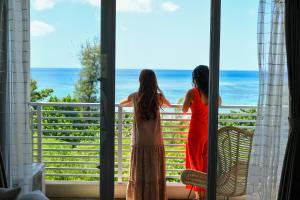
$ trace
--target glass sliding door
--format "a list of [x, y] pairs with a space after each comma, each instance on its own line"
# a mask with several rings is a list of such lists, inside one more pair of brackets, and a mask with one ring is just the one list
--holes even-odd
[[[30, 112], [33, 143], [33, 162], [43, 163], [45, 167], [45, 179], [47, 183], [51, 183], [53, 187], [47, 187], [47, 194], [51, 198], [57, 198], [61, 195], [68, 197], [84, 196], [88, 198], [98, 198], [99, 186], [94, 183], [99, 183], [100, 173], [98, 168], [100, 156], [100, 85], [99, 81], [100, 73], [100, 35], [101, 9], [100, 1], [71, 1], [67, 0], [51, 1], [30, 0], [30, 11], [30, 37], [31, 93]], [[80, 189], [87, 186], [88, 190]], [[73, 186], [80, 188], [74, 190]]]

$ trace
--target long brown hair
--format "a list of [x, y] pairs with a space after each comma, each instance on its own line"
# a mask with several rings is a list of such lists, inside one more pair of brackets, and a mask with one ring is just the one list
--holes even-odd
[[158, 110], [161, 105], [161, 97], [162, 93], [159, 87], [158, 88], [157, 80], [156, 76], [153, 70], [147, 69], [145, 69], [141, 71], [139, 79], [140, 85], [138, 92], [137, 106], [136, 110], [138, 120], [142, 120], [147, 121], [147, 120], [156, 119], [156, 118], [158, 114]]

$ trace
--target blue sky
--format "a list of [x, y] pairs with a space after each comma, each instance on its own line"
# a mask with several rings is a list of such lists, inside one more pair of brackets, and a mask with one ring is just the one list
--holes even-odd
[[[210, 0], [117, 0], [117, 25], [116, 62], [117, 68], [143, 68], [182, 69], [191, 69], [200, 64], [208, 64], [209, 59], [210, 5]], [[79, 54], [81, 44], [99, 37], [100, 31], [100, 0], [31, 0], [31, 67], [80, 67]], [[245, 1], [239, 0], [222, 1], [221, 46], [221, 58], [220, 62], [222, 70], [257, 70], [257, 60], [256, 29], [258, 0]]]

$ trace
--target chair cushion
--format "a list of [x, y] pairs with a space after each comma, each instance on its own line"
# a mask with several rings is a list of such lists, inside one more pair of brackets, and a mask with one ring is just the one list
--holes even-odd
[[5, 188], [0, 188], [0, 200], [16, 200], [20, 192], [21, 192], [21, 188], [15, 188], [11, 189]]
[[41, 191], [37, 190], [35, 191], [20, 195], [18, 199], [16, 200], [49, 200]]

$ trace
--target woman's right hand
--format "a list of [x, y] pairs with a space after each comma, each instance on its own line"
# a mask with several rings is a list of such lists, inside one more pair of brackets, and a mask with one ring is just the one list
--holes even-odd
[[162, 93], [161, 95], [161, 103], [162, 105], [167, 107], [171, 107], [171, 104]]
[[130, 95], [126, 98], [122, 100], [121, 99], [120, 106], [129, 106], [127, 107], [133, 106], [132, 102], [133, 96], [133, 94]]

